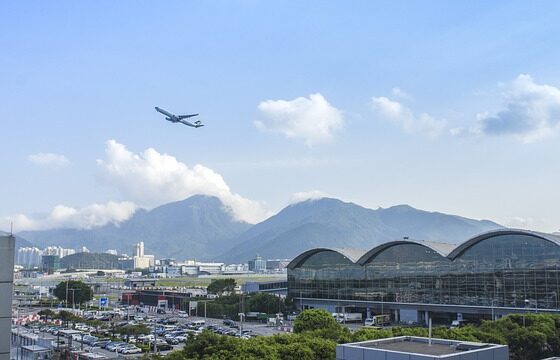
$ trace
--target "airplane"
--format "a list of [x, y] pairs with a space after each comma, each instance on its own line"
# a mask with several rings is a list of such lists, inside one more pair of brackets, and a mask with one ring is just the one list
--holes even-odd
[[165, 119], [171, 122], [176, 123], [181, 123], [185, 125], [197, 128], [200, 127], [205, 126], [200, 122], [202, 121], [196, 121], [193, 123], [183, 120], [192, 117], [198, 116], [200, 114], [179, 115], [175, 115], [165, 110], [155, 106], [155, 110], [160, 113], [166, 116]]

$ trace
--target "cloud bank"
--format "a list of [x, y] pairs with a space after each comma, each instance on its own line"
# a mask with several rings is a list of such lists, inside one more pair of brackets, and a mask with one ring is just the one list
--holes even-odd
[[254, 122], [255, 126], [261, 131], [266, 132], [279, 133], [284, 135], [289, 138], [297, 139], [301, 139], [309, 146], [330, 141], [333, 137], [335, 132], [341, 129], [344, 124], [344, 120], [341, 111], [332, 106], [321, 94], [318, 93], [309, 95], [309, 98], [301, 97], [289, 101], [285, 100], [267, 100], [262, 102], [258, 105], [258, 109], [261, 115], [260, 119]]
[[106, 144], [106, 158], [97, 161], [102, 170], [107, 181], [118, 189], [124, 197], [143, 207], [154, 207], [168, 202], [182, 200], [193, 195], [199, 194], [219, 197], [236, 220], [254, 223], [264, 219], [269, 215], [260, 203], [244, 198], [238, 194], [233, 193], [221, 175], [202, 165], [198, 164], [191, 168], [170, 155], [160, 153], [151, 147], [140, 153], [134, 153], [114, 140], [109, 140]]
[[309, 191], [303, 192], [298, 192], [293, 194], [290, 200], [290, 204], [294, 204], [305, 201], [310, 200], [316, 200], [327, 197], [328, 196], [326, 193], [319, 190], [313, 190]]
[[3, 223], [13, 222], [16, 231], [29, 230], [44, 230], [58, 228], [66, 228], [89, 229], [102, 226], [111, 223], [115, 225], [130, 218], [136, 210], [136, 205], [131, 202], [109, 202], [104, 204], [93, 204], [83, 208], [77, 209], [62, 205], [57, 205], [48, 215], [40, 217], [31, 217], [21, 214], [10, 217], [4, 217]]
[[67, 157], [61, 154], [51, 153], [37, 153], [28, 155], [27, 159], [34, 164], [41, 166], [54, 167], [62, 167], [67, 165], [70, 163]]
[[480, 134], [489, 135], [512, 135], [520, 138], [523, 142], [530, 143], [560, 132], [560, 89], [554, 86], [537, 84], [530, 75], [522, 74], [506, 85], [502, 95], [504, 99], [504, 108], [494, 115], [484, 114], [479, 114], [479, 124], [473, 131]]
[[373, 97], [371, 101], [372, 110], [380, 117], [394, 123], [403, 129], [406, 133], [416, 133], [425, 134], [431, 137], [435, 137], [441, 134], [441, 132], [446, 128], [446, 121], [436, 119], [426, 113], [422, 113], [419, 115], [414, 114], [410, 109], [398, 102], [385, 97]]

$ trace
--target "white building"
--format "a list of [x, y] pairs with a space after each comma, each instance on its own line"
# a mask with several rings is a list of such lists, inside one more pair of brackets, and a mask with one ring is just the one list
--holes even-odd
[[199, 275], [216, 274], [220, 274], [224, 272], [225, 268], [225, 263], [209, 263], [199, 262], [195, 260], [187, 260], [186, 262], [181, 264], [181, 273], [184, 275]]
[[33, 247], [22, 247], [17, 250], [16, 259], [16, 264], [21, 266], [26, 269], [41, 266], [41, 260], [42, 252], [39, 248]]
[[134, 246], [134, 254], [133, 259], [134, 265], [134, 269], [144, 269], [155, 266], [155, 259], [154, 255], [145, 255], [144, 250], [144, 243], [140, 242]]
[[14, 276], [15, 238], [12, 236], [0, 236], [0, 261], [2, 262], [2, 266], [0, 266], [0, 333], [3, 334], [0, 338], [0, 360], [6, 360], [10, 359], [10, 339], [11, 327], [12, 305], [13, 281]]
[[75, 250], [71, 249], [63, 248], [59, 246], [49, 246], [43, 250], [43, 255], [56, 255], [60, 257], [61, 258], [70, 255], [75, 254]]

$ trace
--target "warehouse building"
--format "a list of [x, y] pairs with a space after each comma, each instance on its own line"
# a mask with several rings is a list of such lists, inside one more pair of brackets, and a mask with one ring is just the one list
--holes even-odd
[[384, 243], [368, 251], [349, 249], [337, 249], [319, 248], [305, 251], [288, 264], [288, 293], [301, 308], [324, 308], [333, 312], [360, 312], [369, 317], [373, 314], [390, 314], [393, 322], [426, 323], [430, 317], [436, 322], [448, 323], [454, 320], [474, 320], [495, 318], [510, 313], [537, 312], [558, 312], [560, 288], [560, 236], [522, 230], [502, 229], [485, 233], [470, 239], [459, 245], [454, 245], [406, 239]]

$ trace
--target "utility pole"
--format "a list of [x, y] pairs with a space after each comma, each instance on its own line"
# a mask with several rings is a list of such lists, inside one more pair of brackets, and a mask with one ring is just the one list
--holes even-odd
[[154, 319], [154, 347], [153, 345], [154, 354], [157, 354], [157, 329], [156, 324], [157, 326], [157, 321], [158, 320]]

